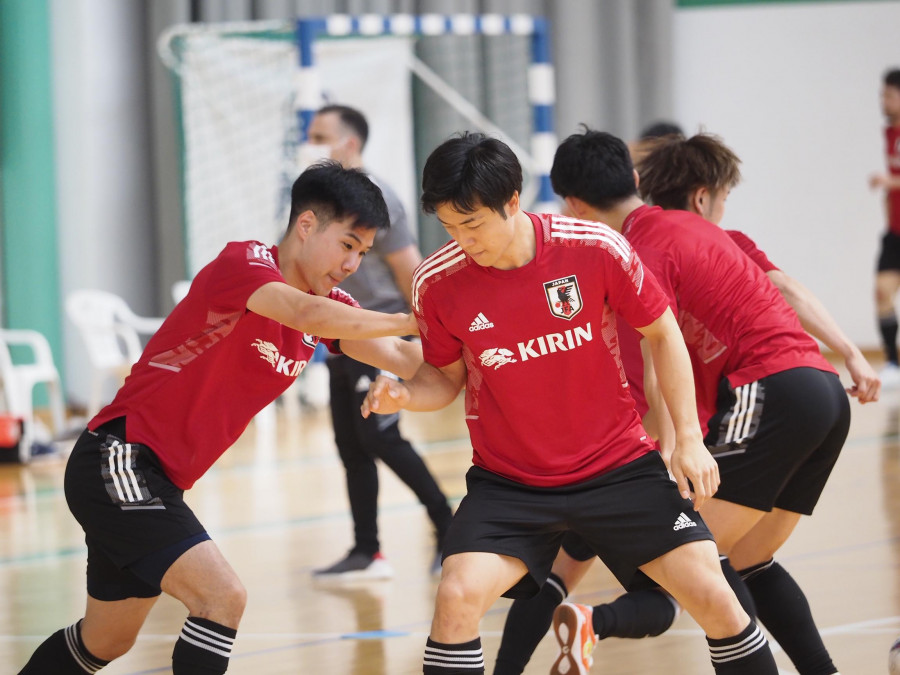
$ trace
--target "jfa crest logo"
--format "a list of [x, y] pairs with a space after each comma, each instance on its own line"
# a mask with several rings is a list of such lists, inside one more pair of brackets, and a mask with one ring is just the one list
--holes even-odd
[[582, 310], [582, 300], [576, 277], [574, 275], [548, 282], [543, 284], [551, 313], [560, 318], [570, 320]]

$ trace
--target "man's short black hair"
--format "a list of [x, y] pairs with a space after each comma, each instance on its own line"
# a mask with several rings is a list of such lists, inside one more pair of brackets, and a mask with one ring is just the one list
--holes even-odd
[[570, 135], [557, 149], [550, 174], [553, 190], [562, 197], [575, 197], [596, 208], [611, 209], [624, 200], [637, 194], [633, 165], [627, 145], [619, 138], [606, 132], [595, 131], [585, 127], [583, 133]]
[[291, 209], [288, 227], [292, 227], [300, 213], [309, 210], [313, 211], [323, 227], [334, 220], [354, 217], [356, 227], [386, 229], [390, 226], [388, 211], [381, 191], [364, 172], [358, 169], [344, 168], [340, 163], [330, 160], [323, 160], [307, 168], [294, 182], [291, 192]]
[[641, 140], [658, 138], [671, 135], [684, 135], [681, 127], [676, 123], [668, 121], [657, 121], [645, 127], [641, 132], [639, 137]]
[[900, 89], [900, 69], [894, 68], [887, 71], [884, 76], [883, 82], [885, 86], [891, 86]]
[[361, 140], [361, 148], [364, 147], [368, 139], [369, 129], [367, 121], [365, 117], [359, 110], [345, 105], [329, 104], [319, 109], [316, 114], [325, 114], [330, 113], [337, 114], [342, 124], [348, 127]]
[[439, 145], [427, 159], [423, 172], [421, 205], [425, 213], [434, 213], [439, 205], [449, 204], [461, 212], [470, 213], [483, 206], [505, 216], [505, 206], [516, 192], [521, 192], [523, 179], [521, 166], [514, 152], [503, 142], [480, 133], [463, 132]]

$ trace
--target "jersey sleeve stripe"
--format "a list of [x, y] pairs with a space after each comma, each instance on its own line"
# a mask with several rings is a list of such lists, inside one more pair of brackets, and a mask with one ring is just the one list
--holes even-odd
[[420, 290], [424, 282], [430, 277], [464, 260], [466, 256], [455, 242], [450, 242], [447, 246], [437, 251], [424, 260], [415, 273], [413, 279], [413, 298], [414, 306], [417, 311], [421, 310], [419, 304]]

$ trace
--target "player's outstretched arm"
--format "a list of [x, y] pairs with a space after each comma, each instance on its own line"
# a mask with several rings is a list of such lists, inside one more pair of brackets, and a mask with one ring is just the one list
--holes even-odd
[[362, 415], [367, 418], [371, 413], [391, 414], [402, 409], [414, 411], [428, 411], [437, 410], [447, 406], [455, 399], [467, 379], [465, 362], [461, 359], [441, 368], [437, 368], [426, 362], [421, 365], [413, 377], [404, 383], [381, 375], [370, 386], [369, 392], [361, 408]]
[[341, 340], [340, 345], [341, 351], [355, 360], [363, 362], [406, 379], [412, 378], [423, 363], [422, 347], [420, 342], [409, 342], [396, 337], [383, 337], [366, 340]]
[[364, 339], [386, 336], [401, 336], [417, 334], [417, 325], [412, 314], [390, 314], [357, 308], [326, 298], [308, 294], [282, 282], [270, 282], [257, 289], [247, 301], [247, 308], [255, 313], [265, 316], [293, 329], [324, 338], [345, 339]]
[[856, 396], [861, 403], [877, 401], [880, 393], [881, 383], [877, 374], [858, 348], [843, 331], [819, 299], [799, 281], [780, 270], [771, 270], [766, 273], [797, 314], [803, 327], [808, 333], [822, 341], [826, 346], [843, 357], [854, 386], [847, 390], [849, 394]]
[[665, 312], [650, 325], [637, 329], [647, 340], [661, 394], [670, 413], [675, 432], [675, 447], [672, 453], [670, 469], [684, 498], [690, 497], [689, 479], [694, 486], [694, 508], [699, 508], [715, 494], [719, 484], [718, 466], [704, 445], [698, 418], [690, 359], [679, 328], [670, 308], [666, 308]]

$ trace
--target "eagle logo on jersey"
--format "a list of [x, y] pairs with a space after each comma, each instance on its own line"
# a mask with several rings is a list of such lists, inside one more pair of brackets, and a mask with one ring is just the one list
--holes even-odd
[[298, 360], [289, 358], [280, 354], [277, 347], [273, 343], [257, 338], [252, 344], [261, 353], [261, 358], [265, 360], [275, 369], [276, 373], [294, 377], [298, 376], [307, 364], [307, 360]]
[[582, 301], [576, 276], [572, 275], [552, 281], [546, 282], [543, 285], [551, 312], [555, 317], [571, 320], [582, 310]]
[[277, 348], [273, 343], [257, 338], [253, 344], [259, 351], [261, 353], [261, 357], [269, 362], [273, 367], [277, 365], [279, 353]]
[[513, 352], [504, 348], [492, 348], [483, 351], [479, 358], [481, 364], [485, 367], [493, 367], [495, 371], [501, 366], [510, 363], [517, 363]]

